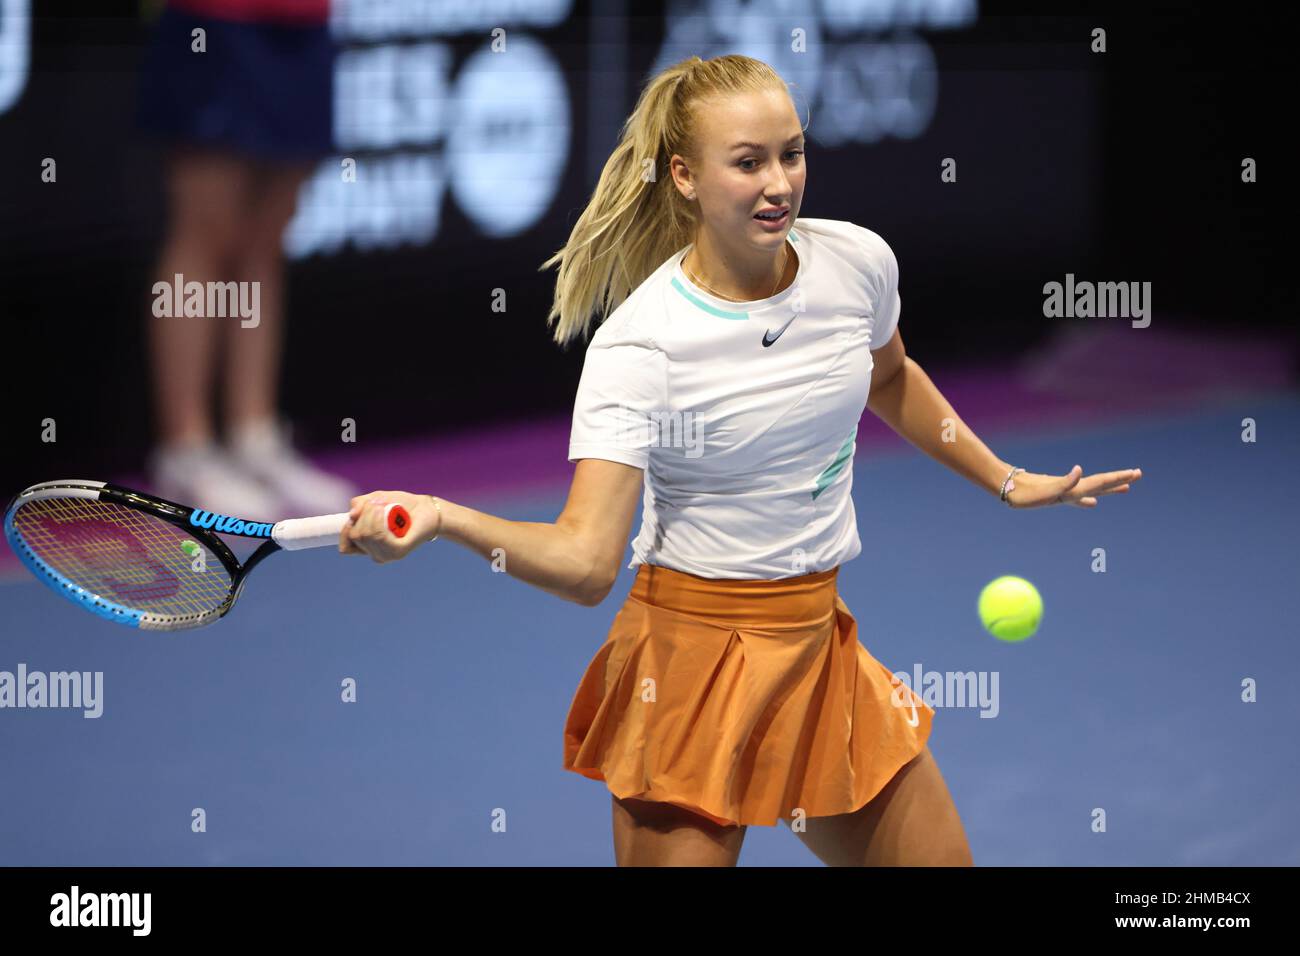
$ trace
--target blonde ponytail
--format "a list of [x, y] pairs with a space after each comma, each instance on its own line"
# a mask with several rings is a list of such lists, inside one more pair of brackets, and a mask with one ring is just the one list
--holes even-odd
[[696, 160], [695, 104], [714, 96], [787, 87], [778, 74], [763, 61], [740, 55], [723, 55], [704, 61], [696, 55], [667, 67], [649, 81], [623, 126], [617, 146], [605, 164], [593, 195], [574, 227], [566, 244], [539, 268], [543, 270], [560, 263], [548, 326], [555, 326], [553, 339], [562, 346], [588, 333], [595, 312], [606, 318], [664, 261], [695, 238], [698, 206], [682, 198], [668, 169], [673, 154]]

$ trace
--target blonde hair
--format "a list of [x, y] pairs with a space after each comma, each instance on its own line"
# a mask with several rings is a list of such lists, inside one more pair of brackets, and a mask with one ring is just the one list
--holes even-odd
[[563, 247], [539, 268], [560, 263], [548, 326], [555, 325], [554, 340], [563, 346], [589, 331], [593, 315], [599, 310], [604, 318], [613, 312], [630, 293], [670, 256], [692, 241], [698, 224], [697, 204], [686, 201], [677, 189], [667, 166], [675, 153], [693, 160], [698, 158], [695, 104], [716, 96], [776, 88], [789, 92], [784, 81], [767, 63], [747, 56], [731, 54], [703, 60], [696, 55], [667, 67], [649, 81], [623, 126], [618, 144], [606, 162], [592, 196]]

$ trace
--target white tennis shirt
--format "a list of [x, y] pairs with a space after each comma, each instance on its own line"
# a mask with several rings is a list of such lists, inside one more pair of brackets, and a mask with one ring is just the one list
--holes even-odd
[[859, 555], [861, 547], [850, 490], [857, 425], [867, 401], [873, 364], [871, 350], [883, 347], [894, 334], [900, 311], [897, 258], [878, 234], [847, 221], [800, 218], [788, 233], [787, 243], [798, 258], [798, 273], [791, 286], [771, 298], [739, 303], [716, 297], [689, 280], [680, 265], [691, 245], [672, 255], [597, 328], [589, 343], [576, 396], [568, 459], [603, 458], [644, 469], [643, 519], [629, 568], [648, 563], [708, 578], [775, 579], [829, 570]]

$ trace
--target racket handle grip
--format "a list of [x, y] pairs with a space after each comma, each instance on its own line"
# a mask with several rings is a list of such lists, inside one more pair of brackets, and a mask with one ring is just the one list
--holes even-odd
[[[290, 551], [326, 547], [337, 547], [342, 529], [349, 523], [349, 513], [282, 520], [273, 527], [271, 537], [282, 548]], [[409, 512], [400, 504], [387, 504], [385, 508], [385, 521], [391, 533], [398, 538], [404, 537], [409, 530], [411, 523]]]

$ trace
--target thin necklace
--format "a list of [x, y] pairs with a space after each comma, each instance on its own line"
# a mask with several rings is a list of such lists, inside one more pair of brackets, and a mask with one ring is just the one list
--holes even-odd
[[[729, 301], [740, 302], [752, 300], [742, 300], [721, 294], [704, 283], [686, 266], [684, 257], [682, 264], [688, 276], [695, 282], [713, 294]], [[772, 292], [767, 298], [771, 298], [776, 292], [785, 273], [788, 262], [789, 246], [788, 241], [785, 245], [785, 253], [783, 257], [782, 266]]]

